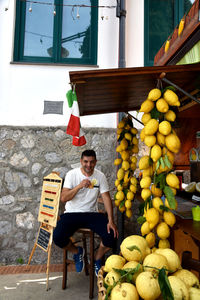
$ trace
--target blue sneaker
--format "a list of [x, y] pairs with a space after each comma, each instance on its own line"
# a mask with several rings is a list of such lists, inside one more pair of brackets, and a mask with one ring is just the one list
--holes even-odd
[[98, 276], [98, 273], [102, 265], [102, 262], [100, 258], [99, 260], [95, 260], [94, 263], [95, 275]]
[[79, 273], [82, 272], [82, 271], [84, 267], [84, 249], [82, 247], [78, 247], [78, 253], [73, 255], [73, 257], [75, 264], [76, 271]]

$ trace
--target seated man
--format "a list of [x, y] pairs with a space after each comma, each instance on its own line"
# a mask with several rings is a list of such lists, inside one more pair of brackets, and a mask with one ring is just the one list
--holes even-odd
[[[109, 192], [108, 184], [105, 176], [100, 170], [95, 169], [96, 161], [96, 153], [92, 150], [85, 150], [81, 156], [81, 167], [69, 171], [66, 175], [63, 188], [61, 195], [61, 201], [65, 203], [65, 212], [61, 216], [54, 231], [53, 239], [56, 245], [74, 253], [73, 257], [75, 262], [77, 272], [81, 272], [83, 268], [83, 257], [84, 255], [82, 247], [77, 247], [71, 242], [70, 237], [80, 228], [88, 228], [99, 235], [102, 240], [94, 258], [95, 274], [97, 275], [101, 265], [101, 259], [108, 250], [113, 247], [115, 238], [118, 238], [118, 231], [113, 219], [113, 213], [112, 204]], [[107, 216], [104, 214], [97, 211], [97, 200], [99, 193], [101, 194], [107, 214]]]

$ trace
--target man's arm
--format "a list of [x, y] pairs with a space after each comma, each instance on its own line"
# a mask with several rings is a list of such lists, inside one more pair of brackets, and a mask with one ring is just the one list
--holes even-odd
[[72, 200], [79, 190], [85, 187], [86, 188], [88, 188], [91, 182], [87, 179], [84, 179], [84, 180], [79, 183], [81, 184], [79, 184], [75, 187], [71, 189], [67, 188], [63, 188], [61, 194], [61, 199], [60, 197], [61, 202], [65, 202], [64, 203], [68, 201]]
[[108, 233], [110, 233], [110, 229], [112, 229], [114, 232], [114, 237], [117, 237], [118, 239], [118, 232], [117, 227], [114, 222], [113, 215], [113, 211], [112, 202], [109, 192], [106, 192], [101, 194], [104, 204], [106, 211], [108, 215], [108, 223], [107, 225]]

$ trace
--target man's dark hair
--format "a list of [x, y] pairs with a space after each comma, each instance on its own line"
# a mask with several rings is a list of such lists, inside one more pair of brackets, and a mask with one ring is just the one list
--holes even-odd
[[90, 156], [95, 158], [96, 161], [96, 154], [94, 150], [86, 150], [82, 152], [81, 158], [82, 160], [84, 156], [90, 157]]

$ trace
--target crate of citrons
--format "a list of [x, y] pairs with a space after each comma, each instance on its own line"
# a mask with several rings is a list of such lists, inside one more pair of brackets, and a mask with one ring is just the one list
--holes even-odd
[[200, 288], [198, 278], [190, 271], [181, 267], [181, 263], [179, 257], [176, 252], [169, 248], [158, 248], [150, 249], [147, 242], [144, 237], [137, 235], [131, 235], [123, 240], [120, 247], [120, 255], [113, 254], [109, 256], [105, 262], [105, 266], [100, 269], [98, 275], [98, 300], [137, 300], [141, 299], [148, 300], [152, 300], [157, 299], [162, 300], [196, 300], [200, 299]]

